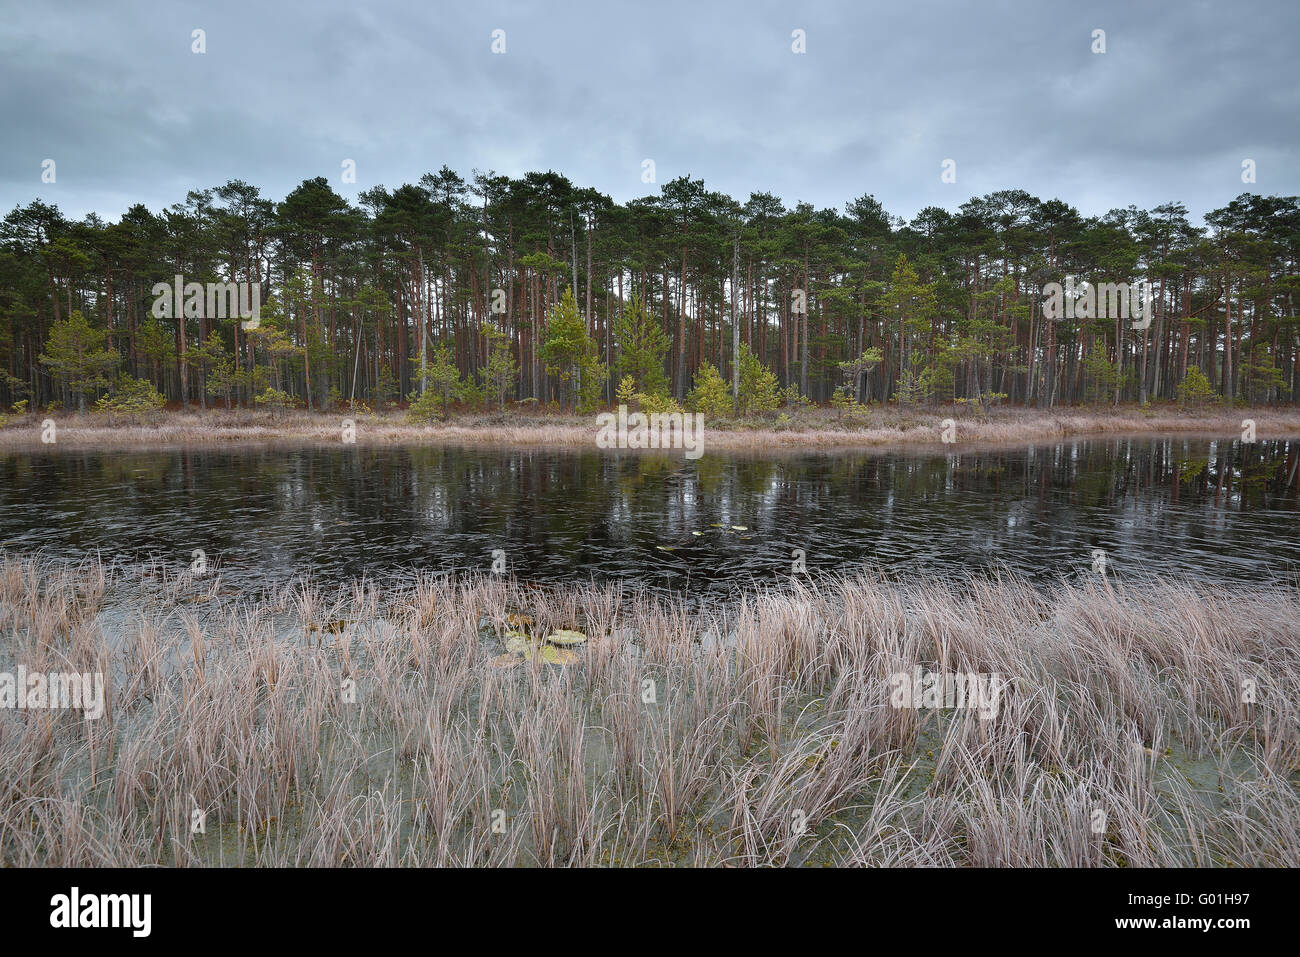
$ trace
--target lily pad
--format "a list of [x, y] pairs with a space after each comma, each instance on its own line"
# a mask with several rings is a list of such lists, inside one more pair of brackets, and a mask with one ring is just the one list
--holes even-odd
[[561, 629], [553, 632], [547, 636], [546, 641], [553, 645], [562, 646], [570, 646], [582, 644], [587, 641], [586, 635], [576, 630], [565, 629]]
[[504, 642], [507, 652], [511, 654], [526, 654], [533, 646], [527, 637], [520, 633], [508, 633]]
[[542, 660], [549, 664], [566, 665], [574, 663], [578, 660], [578, 655], [573, 651], [567, 648], [562, 648], [551, 645], [544, 645], [541, 650]]
[[536, 647], [525, 653], [523, 657], [518, 660], [558, 665], [571, 665], [579, 660], [578, 654], [570, 649], [546, 644]]

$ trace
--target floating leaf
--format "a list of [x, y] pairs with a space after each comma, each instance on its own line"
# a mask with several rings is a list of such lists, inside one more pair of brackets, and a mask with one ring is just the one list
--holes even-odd
[[566, 665], [574, 663], [578, 660], [578, 655], [570, 649], [557, 647], [550, 645], [545, 645], [541, 650], [542, 660], [549, 664]]
[[308, 632], [320, 632], [327, 631], [334, 634], [339, 634], [349, 625], [354, 622], [342, 619], [335, 619], [323, 624], [312, 622], [307, 625]]
[[520, 660], [532, 662], [543, 662], [547, 664], [564, 665], [573, 664], [579, 660], [577, 653], [567, 648], [562, 648], [547, 644], [529, 650]]
[[508, 653], [515, 654], [527, 654], [533, 646], [527, 637], [519, 633], [511, 633], [506, 636], [504, 644]]
[[547, 637], [546, 641], [554, 645], [561, 646], [569, 646], [581, 644], [587, 641], [585, 634], [575, 630], [561, 629], [553, 632]]

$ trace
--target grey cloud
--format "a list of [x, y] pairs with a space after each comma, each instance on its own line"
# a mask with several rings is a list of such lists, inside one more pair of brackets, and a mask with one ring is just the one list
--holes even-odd
[[[158, 209], [182, 200], [186, 191], [241, 177], [278, 198], [307, 176], [327, 175], [346, 196], [379, 182], [393, 187], [446, 164], [466, 174], [475, 167], [513, 175], [548, 167], [624, 201], [654, 190], [639, 181], [642, 158], [656, 159], [659, 184], [686, 172], [743, 201], [753, 189], [836, 208], [869, 191], [893, 213], [909, 218], [927, 204], [954, 208], [974, 195], [1009, 186], [1068, 201], [1087, 213], [1179, 199], [1198, 215], [1249, 188], [1268, 193], [1300, 193], [1296, 151], [1300, 96], [1288, 50], [1300, 17], [1290, 0], [1209, 4], [1100, 2], [1085, 11], [1066, 4], [927, 2], [880, 6], [857, 2], [468, 4], [319, 2], [295, 7], [259, 2], [147, 4], [130, 0], [112, 7], [75, 3], [14, 8], [0, 28], [0, 205], [7, 209], [41, 196], [76, 217], [92, 210], [113, 219], [134, 201]], [[1260, 165], [1255, 187], [1240, 183], [1240, 162], [1250, 156]], [[58, 161], [58, 183], [40, 183], [40, 163], [47, 156]], [[357, 186], [339, 183], [340, 162], [357, 160]], [[190, 30], [207, 30], [207, 54], [190, 53]], [[507, 30], [507, 55], [489, 53], [494, 28]], [[1092, 29], [1107, 30], [1107, 54], [1090, 53]], [[945, 157], [959, 164], [956, 185], [938, 180]], [[807, 54], [790, 52], [795, 27], [807, 31]]]

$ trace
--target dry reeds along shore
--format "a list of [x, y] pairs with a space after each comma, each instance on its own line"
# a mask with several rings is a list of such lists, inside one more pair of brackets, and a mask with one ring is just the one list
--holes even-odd
[[[0, 855], [5, 865], [540, 865], [767, 864], [1158, 866], [1300, 865], [1300, 594], [1285, 583], [1228, 590], [1155, 579], [1130, 585], [1085, 578], [1040, 590], [1016, 580], [894, 582], [865, 577], [796, 583], [705, 609], [608, 585], [544, 590], [494, 578], [361, 582], [330, 592], [304, 584], [262, 596], [227, 594], [218, 579], [9, 556], [0, 559], [0, 670], [101, 672], [107, 683], [105, 716], [90, 721], [74, 710], [0, 710]], [[993, 717], [971, 708], [895, 707], [890, 676], [915, 673], [997, 675], [1007, 683]], [[588, 639], [542, 656], [533, 641], [572, 628]]]
[[[801, 408], [738, 420], [705, 417], [704, 443], [705, 450], [822, 449], [881, 446], [941, 445], [947, 423], [952, 422], [950, 435], [962, 446], [1037, 442], [1092, 435], [1175, 435], [1240, 438], [1247, 418], [1255, 422], [1259, 440], [1300, 438], [1300, 408], [1282, 408], [1185, 410], [1174, 406], [1143, 408], [1128, 406], [1115, 409], [1060, 408], [1050, 411], [1015, 408], [991, 409], [979, 414], [941, 407], [933, 410], [874, 407], [866, 414], [842, 415], [831, 409]], [[518, 411], [503, 415], [475, 413], [455, 416], [450, 421], [426, 425], [409, 423], [405, 413], [396, 409], [381, 415], [353, 413], [344, 406], [330, 412], [224, 409], [173, 411], [140, 422], [98, 414], [53, 416], [55, 442], [43, 446], [140, 447], [235, 442], [309, 441], [340, 442], [345, 419], [354, 423], [357, 444], [424, 444], [431, 443], [596, 448], [596, 415], [586, 417]], [[13, 416], [0, 431], [0, 448], [42, 447], [43, 424], [50, 415]]]

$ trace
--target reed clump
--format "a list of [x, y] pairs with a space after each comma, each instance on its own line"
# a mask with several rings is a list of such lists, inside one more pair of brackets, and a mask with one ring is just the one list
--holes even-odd
[[[873, 574], [798, 581], [708, 607], [618, 584], [538, 588], [500, 577], [421, 577], [327, 588], [304, 582], [260, 594], [229, 594], [214, 576], [0, 555], [0, 671], [98, 671], [107, 684], [104, 717], [87, 721], [79, 711], [0, 708], [0, 864], [27, 866], [751, 865], [994, 866], [1300, 866], [1300, 592], [1285, 583], [1226, 589], [1168, 579], [1105, 582], [1086, 578], [1039, 588], [1014, 578], [889, 580]], [[896, 707], [893, 676], [914, 672], [1000, 675], [1007, 685], [992, 718], [970, 708]], [[534, 655], [499, 667], [507, 631], [538, 641], [561, 627], [584, 633], [573, 663], [557, 667]]]

